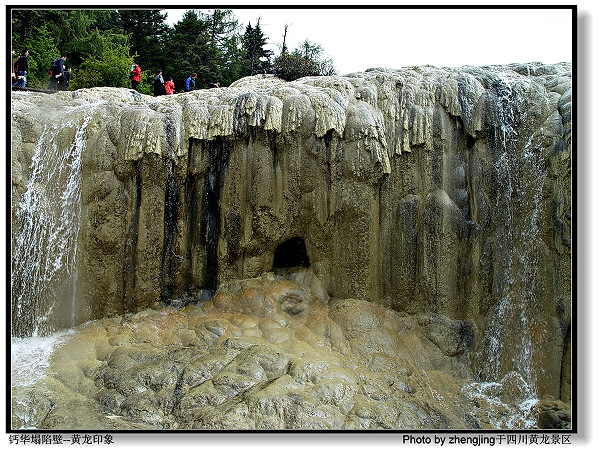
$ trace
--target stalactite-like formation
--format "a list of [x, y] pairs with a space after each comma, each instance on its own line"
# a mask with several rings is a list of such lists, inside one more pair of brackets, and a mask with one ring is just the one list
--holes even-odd
[[[560, 377], [570, 326], [570, 250], [571, 65], [531, 65], [450, 68], [418, 67], [401, 70], [377, 70], [340, 77], [314, 77], [287, 83], [269, 76], [246, 78], [229, 87], [158, 98], [139, 96], [126, 89], [99, 88], [54, 94], [12, 93], [13, 242], [18, 242], [24, 225], [17, 220], [35, 174], [30, 154], [43, 137], [43, 121], [67, 111], [88, 112], [81, 166], [81, 213], [77, 252], [76, 322], [169, 304], [177, 306], [208, 297], [218, 286], [231, 280], [255, 277], [272, 270], [276, 248], [290, 239], [302, 239], [312, 269], [332, 297], [372, 301], [409, 314], [428, 313], [473, 323], [473, 358], [488, 361], [490, 352], [507, 345], [524, 347], [534, 361], [528, 371], [552, 367], [532, 381], [537, 392], [557, 394], [570, 381]], [[505, 351], [479, 375], [483, 381], [522, 369]], [[57, 146], [68, 146], [73, 138], [64, 124], [56, 129]], [[13, 254], [13, 270], [20, 279], [20, 256]], [[19, 292], [13, 292], [13, 311], [19, 311]]]

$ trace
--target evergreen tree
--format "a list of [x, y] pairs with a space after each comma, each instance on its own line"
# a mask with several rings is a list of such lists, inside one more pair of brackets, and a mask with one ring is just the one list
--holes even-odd
[[54, 25], [56, 40], [56, 45], [60, 52], [66, 54], [69, 60], [69, 64], [78, 67], [83, 61], [91, 55], [100, 55], [105, 49], [107, 44], [105, 37], [111, 35], [110, 41], [125, 45], [127, 41], [126, 36], [111, 29], [101, 28], [97, 26], [99, 22], [108, 20], [114, 13], [114, 11], [104, 10], [70, 10], [60, 23]]
[[187, 10], [181, 21], [175, 24], [167, 40], [166, 49], [171, 58], [164, 68], [165, 75], [174, 77], [176, 89], [182, 88], [187, 78], [192, 72], [197, 73], [196, 88], [204, 88], [211, 82], [220, 82], [224, 86], [235, 80], [240, 71], [239, 39], [236, 32], [238, 26], [237, 21], [230, 10], [216, 10], [207, 14], [193, 10]]
[[68, 12], [64, 10], [46, 10], [24, 9], [11, 9], [12, 41], [13, 49], [22, 48], [26, 42], [30, 41], [35, 38], [39, 28], [48, 24], [47, 32], [49, 32], [54, 44], [58, 43], [56, 36], [59, 26], [63, 24], [67, 18]]
[[192, 72], [198, 73], [198, 79], [206, 80], [208, 76], [208, 69], [204, 66], [203, 61], [207, 58], [208, 48], [207, 25], [199, 16], [198, 12], [192, 10], [188, 10], [170, 32], [165, 46], [169, 59], [165, 63], [163, 69], [165, 75], [173, 77], [177, 92], [183, 88], [186, 80]]
[[273, 52], [264, 48], [267, 43], [267, 39], [260, 27], [260, 17], [253, 28], [249, 22], [242, 39], [242, 48], [243, 48], [245, 75], [253, 75], [259, 73], [266, 73], [271, 71], [272, 67], [271, 57], [273, 56]]
[[[213, 82], [219, 82], [225, 85], [224, 79], [228, 78], [229, 70], [229, 65], [232, 55], [229, 53], [233, 50], [231, 47], [232, 37], [236, 32], [238, 28], [238, 22], [235, 18], [231, 10], [215, 10], [202, 16], [207, 25], [208, 39], [208, 50], [203, 61], [204, 65], [208, 70], [207, 78], [203, 81], [205, 86]], [[237, 55], [237, 49], [234, 54]]]
[[222, 74], [221, 83], [222, 86], [228, 86], [235, 81], [247, 75], [244, 69], [244, 59], [241, 42], [241, 36], [235, 32], [226, 42], [226, 47], [225, 52], [226, 60], [224, 61], [225, 67], [224, 73]]
[[323, 48], [318, 44], [311, 42], [307, 39], [291, 53], [283, 53], [278, 56], [274, 63], [274, 73], [282, 79], [289, 81], [308, 76], [323, 76], [334, 75], [336, 72], [331, 58], [322, 58]]
[[118, 10], [117, 15], [116, 26], [122, 30], [124, 34], [128, 34], [132, 52], [137, 55], [136, 60], [142, 69], [154, 71], [158, 69], [163, 68], [166, 63], [165, 56], [165, 44], [167, 40], [169, 32], [169, 26], [164, 22], [168, 14], [163, 14], [158, 10]]

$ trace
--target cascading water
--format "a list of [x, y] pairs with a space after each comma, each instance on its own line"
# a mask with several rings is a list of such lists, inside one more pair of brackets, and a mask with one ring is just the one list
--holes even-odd
[[[25, 191], [17, 207], [16, 214], [19, 226], [13, 250], [12, 271], [12, 335], [18, 337], [46, 335], [61, 328], [74, 326], [77, 273], [76, 269], [77, 245], [81, 207], [81, 157], [85, 144], [86, 129], [95, 109], [88, 106], [75, 109], [66, 116], [58, 116], [51, 124], [46, 126], [34, 150], [31, 166], [31, 174]], [[74, 136], [66, 144], [65, 135], [74, 131]]]
[[537, 379], [533, 364], [535, 348], [532, 338], [538, 304], [537, 295], [539, 260], [536, 243], [540, 238], [538, 223], [546, 174], [540, 148], [531, 138], [525, 143], [519, 141], [517, 122], [526, 121], [523, 93], [515, 92], [516, 87], [510, 79], [499, 76], [497, 80], [497, 111], [499, 124], [495, 136], [497, 154], [494, 166], [497, 190], [495, 204], [498, 216], [503, 218], [501, 227], [496, 235], [493, 296], [496, 300], [484, 333], [483, 343], [477, 357], [482, 382], [469, 385], [464, 389], [467, 397], [480, 402], [483, 397], [488, 401], [490, 422], [497, 428], [530, 428], [536, 426], [536, 420], [530, 414], [537, 398]]

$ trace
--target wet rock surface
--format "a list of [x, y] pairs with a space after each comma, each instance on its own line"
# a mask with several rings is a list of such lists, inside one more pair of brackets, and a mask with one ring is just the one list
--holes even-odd
[[[374, 303], [353, 299], [330, 299], [309, 288], [321, 284], [310, 269], [295, 269], [276, 274], [268, 273], [259, 278], [236, 281], [220, 288], [212, 301], [177, 309], [168, 307], [116, 318], [93, 321], [79, 327], [53, 355], [47, 378], [26, 389], [13, 391], [13, 427], [30, 426], [45, 429], [299, 429], [318, 430], [341, 429], [460, 429], [493, 427], [478, 417], [474, 401], [461, 390], [469, 381], [467, 353], [450, 354], [429, 338], [431, 322], [394, 312]], [[555, 404], [540, 411], [540, 422], [549, 425], [564, 425], [566, 416]], [[510, 392], [508, 402], [513, 402], [515, 409], [502, 412], [517, 415], [518, 396]], [[453, 322], [446, 320], [443, 329], [453, 329]], [[27, 405], [18, 401], [27, 398]]]
[[[16, 337], [47, 333], [96, 319], [123, 317], [116, 330], [106, 329], [107, 355], [95, 360], [106, 362], [107, 404], [117, 405], [111, 414], [176, 424], [213, 423], [226, 408], [234, 408], [239, 422], [263, 385], [250, 385], [248, 372], [266, 383], [272, 375], [263, 366], [238, 368], [225, 339], [264, 339], [276, 354], [293, 355], [290, 342], [309, 345], [315, 355], [334, 367], [338, 353], [344, 357], [343, 369], [357, 352], [366, 366], [386, 368], [400, 357], [408, 361], [414, 379], [435, 371], [494, 384], [517, 372], [536, 395], [571, 400], [571, 65], [534, 63], [483, 67], [378, 69], [343, 76], [306, 78], [287, 83], [270, 76], [246, 77], [229, 87], [154, 98], [126, 89], [98, 88], [53, 94], [14, 91], [11, 95], [12, 143], [12, 326]], [[321, 282], [309, 286], [319, 302], [332, 297], [323, 311], [294, 290], [278, 302], [248, 296], [247, 302], [230, 303], [216, 296], [210, 321], [183, 326], [178, 335], [171, 330], [171, 320], [190, 321], [183, 309], [166, 310], [209, 299], [217, 288], [292, 265], [309, 266]], [[191, 388], [185, 374], [225, 369], [210, 366], [186, 369], [183, 362], [158, 372], [143, 365], [155, 358], [165, 360], [168, 345], [182, 345], [181, 358], [196, 347], [210, 352], [218, 341], [219, 360], [233, 364], [221, 377]], [[335, 403], [312, 402], [313, 390], [293, 387], [300, 392], [297, 403], [321, 408], [309, 418], [340, 426]], [[150, 309], [165, 312], [169, 325], [127, 330]], [[288, 386], [322, 382], [317, 375], [304, 381], [295, 362], [278, 380]], [[187, 421], [176, 414], [183, 401], [192, 408], [211, 407], [213, 412]], [[422, 412], [407, 409], [384, 423], [414, 423]], [[373, 399], [368, 397], [353, 423], [368, 424]], [[128, 376], [115, 374], [133, 367], [146, 372], [147, 386]], [[303, 246], [293, 258], [274, 258], [291, 243]], [[226, 402], [234, 392], [248, 392], [241, 406]], [[136, 361], [128, 350], [162, 353]], [[202, 390], [196, 396], [202, 406], [186, 397], [189, 390]], [[72, 377], [84, 386], [91, 377]], [[464, 420], [448, 412], [448, 422]], [[37, 236], [38, 223], [50, 224]], [[155, 335], [168, 340], [154, 345]], [[402, 326], [386, 317], [395, 314]], [[112, 347], [120, 348], [111, 361]]]

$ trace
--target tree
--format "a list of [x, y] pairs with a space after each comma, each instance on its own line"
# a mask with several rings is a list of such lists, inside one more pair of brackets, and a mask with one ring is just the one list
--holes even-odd
[[78, 67], [83, 61], [91, 55], [103, 53], [106, 45], [104, 35], [112, 35], [114, 40], [118, 39], [119, 43], [125, 43], [128, 37], [115, 30], [98, 27], [99, 22], [105, 23], [113, 17], [114, 11], [104, 10], [70, 10], [60, 24], [55, 24], [54, 29], [56, 45], [61, 54], [67, 55], [70, 65]]
[[54, 44], [58, 44], [55, 38], [56, 31], [59, 25], [63, 23], [66, 19], [68, 12], [64, 10], [46, 10], [24, 9], [15, 9], [11, 10], [12, 40], [13, 49], [19, 49], [23, 47], [25, 43], [35, 39], [39, 29], [45, 25], [55, 24], [55, 27], [48, 26], [47, 31], [49, 32]]
[[167, 13], [163, 14], [158, 10], [118, 10], [115, 25], [129, 36], [129, 41], [131, 46], [131, 50], [136, 56], [137, 61], [141, 68], [154, 71], [160, 68], [164, 68], [165, 60], [165, 46], [169, 32], [169, 26], [163, 21], [166, 19]]
[[216, 10], [207, 14], [193, 10], [187, 10], [181, 21], [175, 24], [167, 39], [166, 48], [170, 58], [163, 68], [165, 75], [173, 77], [176, 87], [183, 86], [187, 77], [193, 72], [197, 73], [196, 86], [201, 87], [207, 86], [209, 82], [218, 81], [225, 85], [235, 80], [240, 71], [239, 38], [236, 33], [238, 26], [237, 21], [230, 10]]
[[245, 75], [253, 75], [256, 73], [263, 73], [270, 72], [272, 67], [271, 57], [273, 56], [273, 52], [264, 48], [267, 43], [267, 39], [260, 27], [260, 17], [253, 28], [249, 22], [242, 38], [242, 45], [244, 61]]
[[174, 25], [170, 32], [165, 46], [169, 59], [165, 61], [163, 69], [164, 73], [174, 78], [176, 89], [183, 86], [187, 78], [193, 71], [206, 78], [205, 70], [203, 72], [203, 54], [208, 52], [207, 26], [205, 22], [200, 19], [198, 12], [191, 10], [187, 10], [180, 21]]
[[202, 81], [206, 87], [207, 83], [216, 82], [221, 82], [226, 85], [225, 79], [229, 78], [229, 64], [233, 56], [237, 56], [237, 50], [235, 50], [233, 55], [229, 53], [233, 50], [231, 43], [238, 41], [232, 39], [236, 34], [238, 27], [238, 22], [231, 10], [216, 10], [202, 15], [202, 19], [206, 22], [208, 35], [208, 51], [205, 55], [203, 62], [208, 74], [206, 79]]
[[29, 49], [27, 83], [28, 87], [45, 89], [48, 85], [49, 71], [52, 61], [60, 56], [52, 38], [52, 34], [48, 29], [48, 24], [43, 24], [38, 27], [36, 34], [26, 38], [23, 47]]
[[282, 42], [281, 50], [281, 54], [285, 54], [287, 53], [287, 49], [286, 40], [288, 28], [288, 24], [287, 23], [284, 27], [283, 44]]
[[287, 81], [292, 81], [296, 79], [308, 76], [323, 76], [334, 75], [336, 72], [331, 58], [322, 58], [323, 48], [319, 45], [306, 40], [291, 53], [283, 52], [276, 59], [274, 63], [274, 73], [279, 77]]
[[220, 79], [222, 86], [227, 86], [239, 79], [247, 75], [244, 65], [244, 57], [241, 42], [241, 36], [237, 33], [233, 33], [226, 42], [225, 54], [226, 59], [223, 61], [225, 68]]
[[98, 30], [94, 33], [97, 39], [105, 43], [92, 54], [85, 57], [77, 73], [73, 78], [70, 84], [70, 89], [75, 89], [99, 86], [122, 87], [130, 87], [129, 73], [133, 58], [130, 54], [130, 48], [126, 43], [120, 42], [118, 38], [113, 40], [110, 36], [102, 35]]

